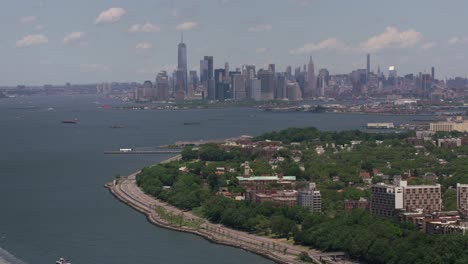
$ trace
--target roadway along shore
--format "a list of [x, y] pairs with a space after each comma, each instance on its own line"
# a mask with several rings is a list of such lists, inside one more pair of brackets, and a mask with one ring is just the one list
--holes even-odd
[[[206, 220], [195, 215], [189, 211], [183, 211], [177, 208], [144, 193], [136, 184], [136, 175], [141, 171], [138, 171], [128, 176], [112, 182], [105, 185], [116, 198], [133, 208], [146, 215], [150, 222], [162, 227], [178, 231], [192, 233], [198, 235], [215, 243], [236, 247], [264, 256], [278, 263], [301, 263], [298, 259], [300, 252], [306, 252], [313, 258], [314, 262], [320, 263], [315, 256], [319, 256], [321, 252], [309, 249], [305, 247], [295, 245], [291, 245], [275, 239], [253, 235], [248, 233], [236, 230], [217, 224], [213, 224]], [[168, 214], [179, 217], [185, 222], [199, 223], [194, 227], [188, 227], [183, 225], [171, 223], [167, 218], [157, 213], [157, 208], [164, 211]], [[180, 154], [162, 162], [168, 162], [180, 159]]]

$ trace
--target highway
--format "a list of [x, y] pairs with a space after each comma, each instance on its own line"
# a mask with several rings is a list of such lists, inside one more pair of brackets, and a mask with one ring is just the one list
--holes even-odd
[[[198, 234], [217, 243], [225, 244], [241, 248], [268, 256], [276, 260], [280, 263], [299, 263], [297, 259], [298, 255], [302, 252], [307, 252], [317, 264], [320, 255], [323, 259], [323, 252], [312, 250], [302, 246], [287, 244], [286, 242], [271, 238], [258, 236], [229, 228], [219, 224], [213, 224], [204, 219], [199, 217], [188, 211], [183, 211], [177, 208], [144, 193], [136, 184], [136, 175], [140, 172], [136, 172], [117, 181], [117, 184], [110, 187], [115, 195], [120, 199], [136, 209], [148, 215], [150, 221], [169, 228]], [[159, 217], [154, 209], [158, 207], [162, 207], [170, 214], [183, 216], [184, 221], [195, 221], [201, 223], [198, 229], [174, 225]], [[326, 260], [331, 263], [349, 263], [351, 262], [337, 261], [338, 262], [331, 261], [331, 257]]]

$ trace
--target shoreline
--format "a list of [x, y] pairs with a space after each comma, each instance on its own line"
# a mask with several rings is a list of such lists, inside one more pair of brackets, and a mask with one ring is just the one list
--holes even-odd
[[[115, 180], [104, 185], [108, 188], [112, 195], [125, 204], [145, 215], [148, 221], [154, 225], [175, 231], [189, 233], [202, 237], [212, 243], [238, 248], [264, 257], [280, 264], [303, 263], [296, 258], [302, 252], [308, 252], [314, 261], [312, 263], [317, 263], [318, 259], [313, 257], [312, 253], [320, 253], [320, 252], [299, 246], [286, 244], [269, 238], [258, 236], [228, 228], [218, 224], [212, 224], [208, 220], [201, 218], [203, 222], [197, 229], [173, 224], [160, 217], [156, 212], [156, 207], [161, 207], [171, 212], [182, 215], [185, 220], [186, 214], [192, 220], [198, 217], [191, 214], [191, 212], [185, 212], [177, 208], [145, 194], [136, 186], [135, 177], [141, 171], [137, 171], [124, 178], [123, 180]], [[167, 163], [178, 159], [182, 156], [178, 155], [162, 161], [159, 163]], [[137, 194], [134, 193], [141, 192]]]

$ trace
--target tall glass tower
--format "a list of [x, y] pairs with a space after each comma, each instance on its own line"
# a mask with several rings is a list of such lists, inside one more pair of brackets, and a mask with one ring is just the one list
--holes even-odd
[[183, 41], [183, 33], [181, 33], [181, 41], [178, 45], [178, 65], [177, 70], [183, 73], [181, 75], [182, 80], [178, 80], [186, 93], [188, 89], [187, 63], [187, 49], [186, 45]]

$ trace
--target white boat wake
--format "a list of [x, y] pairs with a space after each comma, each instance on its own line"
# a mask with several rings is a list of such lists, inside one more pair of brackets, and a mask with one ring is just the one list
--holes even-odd
[[1, 248], [0, 249], [0, 264], [26, 264], [26, 262], [20, 260], [5, 250]]

